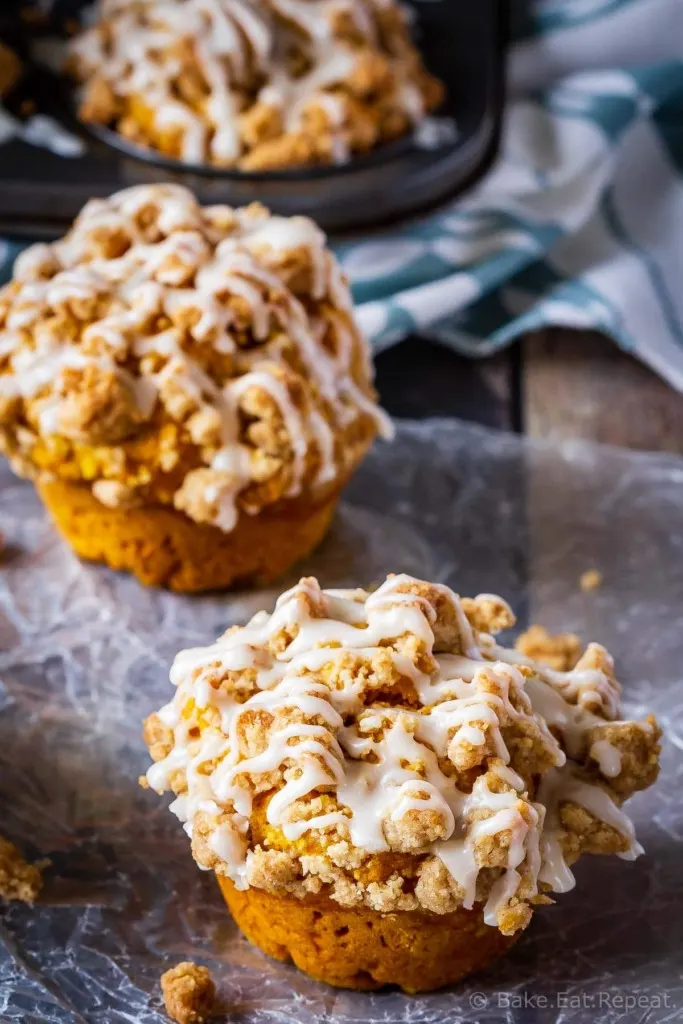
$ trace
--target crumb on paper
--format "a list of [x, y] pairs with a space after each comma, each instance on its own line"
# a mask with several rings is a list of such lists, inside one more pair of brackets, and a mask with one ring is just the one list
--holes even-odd
[[215, 985], [207, 968], [188, 961], [179, 964], [165, 972], [161, 977], [160, 983], [166, 1011], [170, 1018], [180, 1024], [204, 1024], [215, 1011]]
[[45, 860], [35, 864], [30, 864], [25, 860], [17, 847], [4, 837], [0, 836], [0, 899], [10, 901], [19, 901], [29, 903], [34, 903], [41, 890], [43, 882], [41, 869], [49, 863]]
[[603, 581], [602, 573], [598, 570], [593, 568], [581, 574], [579, 581], [581, 590], [585, 592], [591, 592], [598, 589], [601, 585]]
[[581, 640], [576, 634], [568, 633], [552, 634], [539, 624], [534, 624], [525, 632], [520, 635], [515, 644], [515, 648], [526, 657], [547, 665], [557, 671], [569, 671], [576, 665], [581, 653]]

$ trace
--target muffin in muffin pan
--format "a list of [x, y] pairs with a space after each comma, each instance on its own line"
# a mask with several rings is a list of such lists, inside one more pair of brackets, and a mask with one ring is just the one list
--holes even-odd
[[515, 622], [507, 603], [491, 594], [462, 599], [447, 587], [398, 574], [373, 592], [322, 590], [315, 579], [307, 578], [280, 597], [272, 614], [260, 612], [244, 627], [231, 628], [213, 645], [177, 654], [170, 676], [177, 689], [172, 701], [145, 722], [145, 737], [154, 761], [143, 782], [159, 793], [173, 792], [172, 808], [190, 837], [193, 856], [200, 867], [214, 871], [236, 922], [249, 939], [274, 958], [291, 961], [315, 978], [338, 986], [372, 989], [392, 982], [413, 993], [447, 985], [488, 964], [511, 945], [529, 923], [535, 908], [575, 886], [571, 866], [583, 853], [614, 854], [630, 861], [642, 852], [621, 804], [633, 793], [652, 784], [657, 776], [660, 731], [652, 715], [641, 723], [619, 719], [619, 687], [610, 655], [600, 644], [590, 643], [571, 670], [559, 671], [497, 644], [494, 634]]
[[443, 87], [425, 68], [410, 38], [408, 13], [393, 0], [101, 0], [95, 22], [73, 41], [66, 70], [82, 85], [79, 111], [82, 121], [111, 127], [130, 141], [186, 163], [261, 171], [340, 163], [408, 132], [443, 100]]
[[203, 207], [180, 185], [139, 186], [87, 204], [62, 241], [30, 247], [16, 261], [13, 280], [0, 292], [0, 446], [17, 472], [34, 480], [60, 531], [81, 556], [134, 572], [142, 582], [191, 591], [273, 579], [314, 547], [327, 529], [340, 491], [377, 433], [391, 430], [376, 402], [368, 347], [355, 323], [349, 289], [319, 229], [308, 219], [274, 217], [258, 204], [238, 211], [226, 206]]

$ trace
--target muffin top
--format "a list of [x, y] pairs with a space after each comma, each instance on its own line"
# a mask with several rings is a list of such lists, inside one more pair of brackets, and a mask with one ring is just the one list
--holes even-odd
[[376, 142], [403, 133], [441, 100], [442, 86], [425, 71], [409, 36], [407, 13], [393, 0], [101, 0], [96, 21], [73, 42], [67, 70], [83, 83], [80, 114], [85, 121], [113, 126], [133, 142], [153, 147], [192, 164], [209, 163], [258, 171], [314, 163], [343, 163], [355, 151], [370, 149]]
[[441, 914], [483, 903], [484, 921], [509, 935], [527, 925], [534, 905], [548, 901], [547, 891], [564, 892], [575, 885], [570, 866], [583, 853], [613, 853], [630, 860], [642, 852], [621, 805], [628, 795], [653, 783], [658, 772], [659, 730], [653, 717], [639, 723], [619, 720], [619, 689], [610, 655], [599, 644], [590, 643], [572, 669], [560, 672], [495, 643], [494, 634], [515, 622], [507, 603], [493, 595], [462, 599], [446, 586], [397, 574], [373, 592], [324, 590], [308, 577], [280, 597], [273, 613], [259, 612], [247, 626], [230, 628], [213, 646], [180, 652], [170, 673], [177, 690], [172, 701], [145, 722], [145, 737], [154, 761], [145, 782], [160, 794], [170, 789], [176, 797], [171, 807], [189, 833], [196, 863], [229, 877], [238, 888], [256, 887], [299, 896], [323, 892], [344, 906], [365, 905], [382, 912], [421, 909]]
[[321, 231], [306, 217], [275, 217], [259, 204], [236, 210], [226, 206], [200, 207], [190, 192], [177, 185], [138, 186], [88, 203], [62, 241], [32, 246], [16, 259], [13, 280], [0, 291], [0, 446], [19, 473], [40, 480], [59, 479], [84, 483], [106, 505], [149, 504], [173, 505], [193, 519], [231, 531], [241, 510], [252, 514], [277, 501], [340, 487], [378, 430], [388, 431], [388, 424], [375, 403], [368, 346], [355, 324], [349, 289]]

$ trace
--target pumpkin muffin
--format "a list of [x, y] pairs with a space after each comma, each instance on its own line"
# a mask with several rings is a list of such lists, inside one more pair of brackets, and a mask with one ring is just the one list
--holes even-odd
[[280, 597], [273, 613], [259, 612], [247, 626], [230, 628], [213, 646], [180, 652], [170, 673], [177, 690], [172, 701], [145, 722], [145, 737], [154, 762], [142, 783], [161, 793], [174, 792], [171, 809], [184, 825], [198, 866], [214, 871], [231, 912], [245, 935], [273, 958], [293, 962], [314, 978], [338, 986], [368, 990], [393, 983], [412, 993], [453, 983], [485, 966], [511, 946], [531, 920], [534, 909], [575, 886], [571, 866], [585, 852], [635, 859], [642, 851], [621, 805], [631, 794], [652, 784], [657, 777], [660, 730], [652, 716], [642, 722], [619, 720], [619, 689], [610, 655], [600, 644], [590, 644], [570, 671], [558, 671], [495, 643], [494, 634], [515, 622], [506, 602], [490, 594], [463, 600], [447, 587], [400, 575], [390, 577], [376, 592], [323, 590], [308, 577]]
[[18, 473], [33, 479], [57, 526], [80, 556], [134, 572], [142, 582], [191, 591], [273, 579], [317, 545], [330, 522], [340, 491], [379, 430], [387, 434], [390, 426], [376, 404], [368, 346], [355, 325], [349, 289], [321, 233], [309, 219], [272, 217], [265, 208], [200, 207], [190, 192], [174, 184], [136, 187], [87, 204], [64, 240], [30, 247], [16, 260], [13, 280], [0, 291], [0, 446]]
[[404, 135], [442, 101], [443, 90], [439, 82], [426, 72], [410, 38], [408, 13], [393, 0], [101, 0], [94, 23], [73, 41], [66, 71], [81, 84], [80, 116], [84, 122], [111, 127], [131, 142], [184, 162], [259, 171], [346, 162], [353, 154], [365, 152], [382, 142]]

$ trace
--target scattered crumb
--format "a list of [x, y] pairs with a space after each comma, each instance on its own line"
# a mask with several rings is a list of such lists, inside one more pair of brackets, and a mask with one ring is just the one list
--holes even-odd
[[570, 671], [575, 665], [581, 655], [581, 642], [577, 635], [570, 633], [551, 634], [542, 625], [534, 624], [524, 633], [520, 635], [515, 644], [516, 649], [525, 656], [548, 665], [556, 671]]
[[191, 962], [182, 962], [161, 975], [160, 984], [166, 1010], [170, 1018], [180, 1024], [203, 1024], [215, 1012], [215, 985], [207, 968]]
[[34, 903], [41, 890], [43, 882], [42, 875], [42, 868], [46, 866], [48, 862], [44, 861], [34, 864], [27, 863], [16, 846], [0, 835], [0, 899]]
[[145, 775], [140, 775], [138, 778], [138, 783], [141, 788], [146, 789], [150, 789], [149, 784]]
[[590, 592], [598, 589], [601, 585], [603, 580], [602, 573], [598, 570], [594, 568], [584, 572], [580, 577], [579, 582], [581, 590], [585, 592]]

